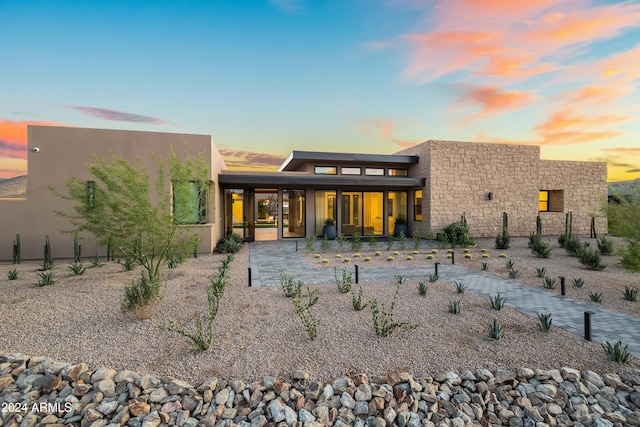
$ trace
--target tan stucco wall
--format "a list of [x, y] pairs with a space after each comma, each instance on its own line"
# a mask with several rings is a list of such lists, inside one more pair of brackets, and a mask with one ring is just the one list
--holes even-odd
[[[20, 233], [23, 259], [42, 259], [45, 236], [49, 234], [54, 258], [73, 258], [73, 236], [61, 233], [70, 228], [67, 220], [54, 214], [56, 210], [70, 211], [70, 205], [52, 192], [49, 185], [61, 192], [65, 191], [64, 180], [72, 176], [82, 180], [91, 180], [87, 165], [93, 161], [93, 155], [105, 157], [111, 152], [132, 163], [139, 159], [149, 172], [153, 181], [157, 168], [152, 159], [152, 152], [168, 158], [172, 144], [178, 156], [183, 157], [186, 142], [192, 155], [203, 152], [209, 164], [212, 183], [209, 194], [209, 223], [191, 227], [198, 232], [202, 239], [199, 252], [210, 252], [222, 234], [221, 203], [217, 180], [218, 172], [226, 167], [210, 136], [168, 133], [38, 126], [28, 126], [28, 173], [26, 197], [19, 200], [0, 199], [0, 260], [11, 260], [12, 248], [16, 234]], [[106, 248], [96, 247], [90, 236], [82, 236], [83, 256], [106, 255]], [[38, 147], [40, 152], [33, 152], [34, 147]]]
[[[539, 190], [564, 190], [564, 211], [541, 213], [544, 234], [556, 235], [564, 232], [564, 212], [572, 211], [573, 215], [573, 232], [579, 234], [589, 234], [591, 217], [607, 196], [606, 164], [597, 162], [576, 162], [540, 160], [540, 148], [535, 146], [444, 141], [428, 141], [397, 153], [420, 156], [420, 162], [409, 169], [412, 177], [426, 177], [426, 186], [423, 192], [423, 222], [410, 221], [410, 230], [419, 229], [423, 234], [430, 230], [436, 232], [465, 215], [472, 234], [477, 237], [493, 237], [502, 230], [502, 211], [509, 213], [509, 232], [514, 236], [525, 236], [535, 230]], [[596, 223], [598, 233], [607, 233], [606, 218], [598, 217]], [[493, 196], [493, 200], [487, 200], [489, 191]]]

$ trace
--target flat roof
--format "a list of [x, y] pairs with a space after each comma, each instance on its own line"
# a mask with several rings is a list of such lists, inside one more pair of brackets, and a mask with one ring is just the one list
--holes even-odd
[[227, 188], [236, 187], [244, 188], [251, 187], [287, 187], [291, 188], [304, 187], [324, 187], [328, 189], [333, 188], [364, 188], [368, 187], [394, 189], [404, 189], [414, 187], [424, 187], [426, 179], [422, 178], [377, 176], [314, 175], [298, 172], [260, 172], [230, 171], [219, 172], [218, 178], [219, 184]]
[[356, 162], [364, 164], [389, 164], [408, 165], [418, 163], [420, 157], [409, 155], [396, 155], [374, 154], [352, 153], [321, 152], [307, 151], [300, 151], [294, 150], [288, 157], [280, 167], [278, 171], [295, 171], [303, 164], [310, 161], [331, 162]]

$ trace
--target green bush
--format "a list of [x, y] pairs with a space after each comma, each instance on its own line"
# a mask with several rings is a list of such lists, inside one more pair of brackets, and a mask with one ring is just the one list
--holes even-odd
[[310, 233], [308, 233], [305, 237], [305, 245], [307, 252], [314, 252], [316, 240], [316, 237], [314, 236]]
[[294, 312], [300, 319], [310, 339], [313, 340], [317, 337], [317, 320], [311, 310], [312, 307], [318, 302], [317, 289], [311, 290], [307, 285], [307, 293], [304, 299], [301, 293], [295, 296], [292, 300], [294, 307]]
[[597, 241], [598, 250], [599, 250], [601, 254], [605, 256], [613, 254], [615, 247], [613, 241], [605, 236], [601, 236]]
[[462, 246], [471, 246], [475, 244], [474, 238], [469, 234], [469, 230], [466, 221], [461, 220], [450, 224], [446, 226], [443, 230], [443, 232], [446, 237], [446, 241], [450, 243], [453, 248], [457, 245]]
[[511, 238], [509, 233], [508, 232], [497, 235], [495, 241], [495, 245], [496, 249], [503, 249], [501, 250], [508, 249], [510, 246]]
[[586, 246], [579, 238], [574, 236], [571, 236], [566, 239], [564, 247], [569, 254], [577, 257], [580, 251]]
[[357, 252], [361, 249], [362, 245], [361, 237], [359, 232], [356, 231], [352, 236], [351, 241], [351, 247], [353, 252]]
[[150, 280], [148, 275], [143, 273], [137, 280], [133, 281], [130, 285], [125, 287], [125, 293], [122, 302], [122, 309], [128, 311], [136, 310], [155, 303], [160, 297], [160, 280], [152, 281]]
[[620, 256], [621, 254], [620, 264], [626, 269], [635, 272], [640, 272], [640, 240], [629, 240], [628, 243], [624, 247], [620, 248]]
[[528, 245], [532, 252], [533, 253], [542, 258], [549, 258], [551, 251], [551, 249], [547, 243], [542, 240], [541, 234], [531, 233], [529, 239], [529, 243]]
[[587, 247], [582, 247], [584, 248], [578, 250], [577, 256], [580, 263], [587, 267], [588, 269], [593, 270], [600, 271], [605, 269], [607, 265], [602, 263], [602, 259], [600, 253], [597, 249], [591, 249]]

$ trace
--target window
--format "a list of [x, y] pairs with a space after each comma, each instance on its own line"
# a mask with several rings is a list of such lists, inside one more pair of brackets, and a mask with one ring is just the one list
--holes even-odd
[[321, 166], [315, 166], [314, 170], [315, 174], [319, 174], [336, 175], [337, 173], [337, 168], [335, 167]]
[[386, 171], [382, 168], [365, 168], [365, 173], [366, 175], [379, 176], [383, 176], [385, 172]]
[[408, 193], [405, 191], [390, 191], [388, 194], [387, 208], [388, 222], [387, 226], [389, 234], [393, 234], [396, 220], [400, 219], [405, 225], [407, 220], [407, 205]]
[[564, 190], [540, 190], [539, 193], [539, 212], [564, 212]]
[[207, 187], [198, 183], [193, 181], [189, 181], [183, 185], [173, 183], [174, 194], [173, 195], [173, 212], [175, 221], [180, 224], [201, 224], [207, 222]]
[[361, 175], [361, 168], [359, 167], [342, 167], [341, 170], [341, 174], [344, 175]]
[[422, 190], [415, 190], [414, 193], [414, 221], [422, 221], [422, 198], [423, 194]]
[[397, 169], [392, 168], [388, 169], [388, 175], [391, 176], [404, 176], [404, 177], [408, 176], [408, 170], [406, 169]]
[[337, 217], [336, 190], [315, 190], [315, 211], [316, 233], [317, 236], [322, 236], [322, 230], [326, 219], [332, 219], [337, 222]]
[[283, 189], [283, 217], [281, 222], [282, 226], [282, 233], [283, 237], [305, 237], [305, 190], [293, 190]]

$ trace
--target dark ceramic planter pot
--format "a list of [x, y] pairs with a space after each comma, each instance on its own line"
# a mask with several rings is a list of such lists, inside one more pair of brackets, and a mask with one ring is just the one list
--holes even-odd
[[403, 232], [406, 237], [408, 237], [408, 225], [406, 224], [395, 224], [394, 229], [394, 234], [393, 232], [394, 237], [399, 237], [401, 232]]
[[335, 240], [337, 236], [337, 229], [335, 225], [326, 225], [324, 226], [323, 227], [322, 232], [323, 238], [326, 234], [328, 240]]

